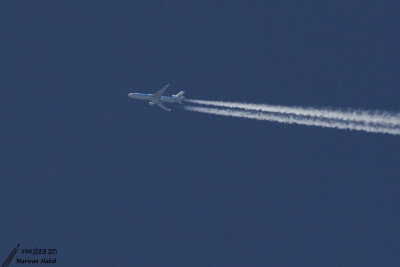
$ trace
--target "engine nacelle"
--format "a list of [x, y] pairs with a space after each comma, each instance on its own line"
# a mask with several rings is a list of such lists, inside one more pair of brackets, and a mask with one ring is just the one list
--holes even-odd
[[155, 104], [156, 103], [152, 102], [147, 103], [152, 106], [155, 105]]

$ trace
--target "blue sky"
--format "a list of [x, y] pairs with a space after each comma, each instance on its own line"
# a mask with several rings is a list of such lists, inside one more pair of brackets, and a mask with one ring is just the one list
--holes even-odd
[[0, 222], [0, 259], [5, 258], [18, 242], [23, 247], [58, 248], [58, 266], [394, 266], [398, 265], [399, 209], [400, 138], [395, 136], [262, 122], [187, 112], [177, 107], [170, 113], [126, 97], [129, 92], [153, 92], [170, 82], [169, 95], [184, 89], [188, 97], [193, 98], [288, 105], [399, 111], [400, 20], [396, 12], [400, 6], [394, 1], [253, 1], [100, 1], [95, 3], [78, 1], [17, 1], [0, 3], [0, 81], [2, 154], [0, 209], [3, 216]]

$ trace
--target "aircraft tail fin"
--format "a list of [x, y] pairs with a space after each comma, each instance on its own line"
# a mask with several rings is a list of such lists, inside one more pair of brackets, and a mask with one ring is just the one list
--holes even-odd
[[180, 97], [182, 97], [184, 95], [185, 91], [181, 91], [175, 96]]
[[182, 100], [185, 98], [184, 95], [185, 91], [180, 91], [178, 94], [174, 95], [173, 96], [177, 98], [179, 103], [182, 104]]

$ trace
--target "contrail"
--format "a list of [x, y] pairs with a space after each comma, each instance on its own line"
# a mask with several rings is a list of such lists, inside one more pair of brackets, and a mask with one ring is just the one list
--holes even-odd
[[184, 109], [191, 111], [224, 116], [237, 117], [251, 119], [271, 121], [288, 124], [295, 124], [339, 129], [363, 131], [373, 133], [382, 133], [396, 135], [400, 135], [400, 126], [396, 128], [397, 127], [375, 124], [364, 124], [361, 122], [333, 120], [331, 119], [316, 117], [299, 116], [295, 114], [274, 114], [258, 111], [249, 111], [234, 109], [211, 108], [207, 107], [185, 106]]
[[234, 108], [255, 111], [278, 113], [321, 118], [322, 119], [330, 119], [353, 122], [357, 122], [371, 124], [384, 124], [390, 127], [400, 127], [400, 113], [393, 113], [378, 111], [365, 111], [348, 109], [350, 110], [337, 110], [320, 108], [313, 108], [291, 107], [272, 105], [243, 103], [233, 102], [217, 101], [195, 100], [188, 99], [187, 102], [197, 104], [217, 107]]

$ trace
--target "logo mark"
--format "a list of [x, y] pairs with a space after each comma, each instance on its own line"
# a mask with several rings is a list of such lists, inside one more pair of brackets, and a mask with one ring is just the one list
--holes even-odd
[[7, 267], [12, 261], [17, 252], [20, 245], [19, 243], [11, 252], [6, 259], [2, 265], [2, 267]]

